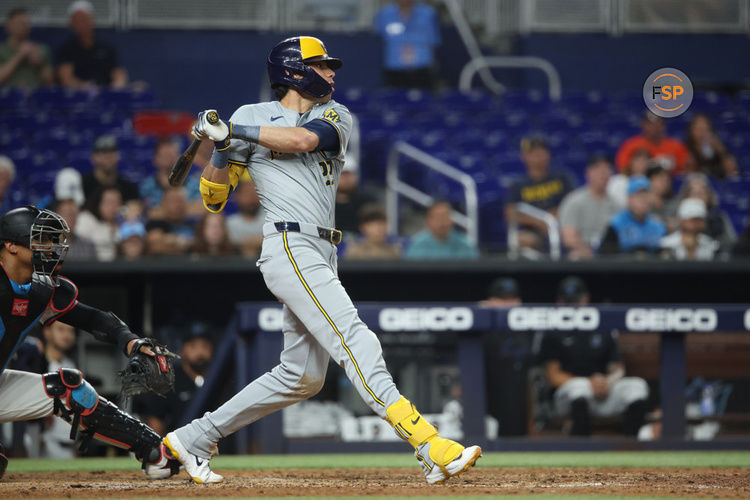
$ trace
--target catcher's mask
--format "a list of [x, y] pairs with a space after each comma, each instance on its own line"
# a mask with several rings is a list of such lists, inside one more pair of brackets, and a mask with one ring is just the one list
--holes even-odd
[[[332, 92], [332, 86], [308, 65], [313, 62], [325, 61], [332, 70], [337, 70], [344, 64], [340, 59], [329, 56], [323, 42], [317, 38], [309, 36], [300, 36], [286, 39], [277, 44], [271, 51], [267, 60], [267, 70], [272, 87], [277, 84], [289, 86], [317, 98], [324, 97]], [[303, 78], [294, 78], [295, 74]]]
[[52, 278], [56, 271], [58, 265], [62, 263], [68, 251], [70, 230], [67, 224], [61, 216], [49, 210], [41, 210], [33, 206], [26, 206], [6, 212], [0, 219], [0, 241], [4, 242], [9, 241], [29, 248], [32, 253], [32, 266], [35, 273], [41, 276]]

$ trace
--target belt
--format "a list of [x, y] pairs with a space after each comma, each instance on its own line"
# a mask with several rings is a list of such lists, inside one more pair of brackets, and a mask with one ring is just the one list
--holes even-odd
[[277, 232], [298, 232], [320, 238], [336, 245], [340, 244], [342, 240], [342, 232], [339, 230], [326, 228], [305, 223], [289, 222], [274, 222], [274, 226]]

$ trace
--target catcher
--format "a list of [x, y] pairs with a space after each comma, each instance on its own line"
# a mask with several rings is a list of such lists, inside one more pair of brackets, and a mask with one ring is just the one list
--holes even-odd
[[[56, 274], [68, 250], [69, 227], [57, 213], [30, 206], [9, 210], [0, 220], [0, 422], [38, 419], [53, 414], [71, 423], [71, 439], [77, 439], [83, 448], [93, 438], [133, 451], [148, 478], [164, 479], [179, 471], [179, 462], [168, 457], [159, 437], [154, 431], [99, 395], [78, 370], [65, 368], [41, 375], [29, 372], [6, 369], [8, 363], [27, 334], [39, 323], [47, 325], [63, 317], [67, 323], [90, 332], [99, 340], [114, 343], [125, 353], [131, 355], [127, 368], [122, 372], [125, 394], [130, 395], [148, 390], [164, 393], [171, 389], [174, 377], [170, 353], [150, 339], [138, 338], [115, 314], [90, 307], [77, 301], [78, 291], [73, 282]], [[0, 444], [0, 478], [8, 466]]]

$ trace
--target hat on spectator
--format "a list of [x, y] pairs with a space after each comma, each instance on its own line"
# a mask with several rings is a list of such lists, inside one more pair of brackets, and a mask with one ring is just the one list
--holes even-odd
[[544, 137], [540, 135], [530, 135], [524, 137], [521, 141], [520, 148], [523, 153], [527, 153], [537, 148], [542, 148], [549, 151], [549, 147], [548, 143]]
[[14, 162], [9, 157], [4, 155], [0, 155], [0, 169], [6, 170], [9, 175], [11, 184], [14, 180], [16, 175], [16, 168]]
[[109, 135], [102, 135], [96, 139], [94, 143], [93, 150], [95, 153], [104, 152], [119, 151], [119, 146], [116, 137]]
[[678, 208], [678, 219], [683, 220], [698, 218], [705, 219], [707, 216], [707, 209], [704, 201], [696, 198], [685, 198], [680, 204]]
[[132, 237], [141, 237], [141, 238], [146, 236], [146, 230], [144, 225], [140, 222], [125, 222], [119, 226], [119, 240], [122, 241], [126, 240]]
[[491, 298], [503, 298], [501, 299], [515, 298], [519, 298], [519, 287], [517, 282], [515, 279], [507, 277], [501, 277], [494, 280], [490, 285], [488, 291], [488, 296]]
[[650, 161], [648, 164], [647, 170], [645, 175], [649, 180], [653, 177], [663, 172], [667, 172], [667, 170], [663, 164], [655, 161]]
[[557, 300], [563, 302], [574, 302], [579, 300], [589, 294], [588, 288], [583, 280], [576, 276], [569, 276], [560, 282], [558, 287]]
[[627, 194], [632, 195], [642, 191], [648, 191], [650, 188], [650, 182], [645, 176], [641, 175], [636, 175], [631, 177], [628, 185]]
[[200, 338], [205, 339], [213, 343], [213, 337], [211, 333], [210, 329], [208, 325], [202, 322], [193, 322], [183, 333], [182, 338], [182, 342], [185, 343]]
[[85, 12], [90, 15], [94, 15], [94, 9], [93, 5], [90, 1], [86, 0], [77, 0], [72, 2], [68, 8], [68, 16], [72, 16], [76, 12], [80, 10]]
[[85, 201], [85, 197], [82, 182], [81, 174], [75, 169], [67, 166], [59, 171], [55, 178], [54, 189], [55, 199], [59, 201], [68, 200], [72, 200], [80, 207]]

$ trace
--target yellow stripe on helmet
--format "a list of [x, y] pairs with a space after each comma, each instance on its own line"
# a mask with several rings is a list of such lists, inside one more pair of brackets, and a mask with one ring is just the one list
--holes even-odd
[[308, 36], [299, 36], [300, 44], [300, 48], [303, 61], [304, 60], [315, 57], [327, 55], [327, 52], [321, 40], [317, 38]]

